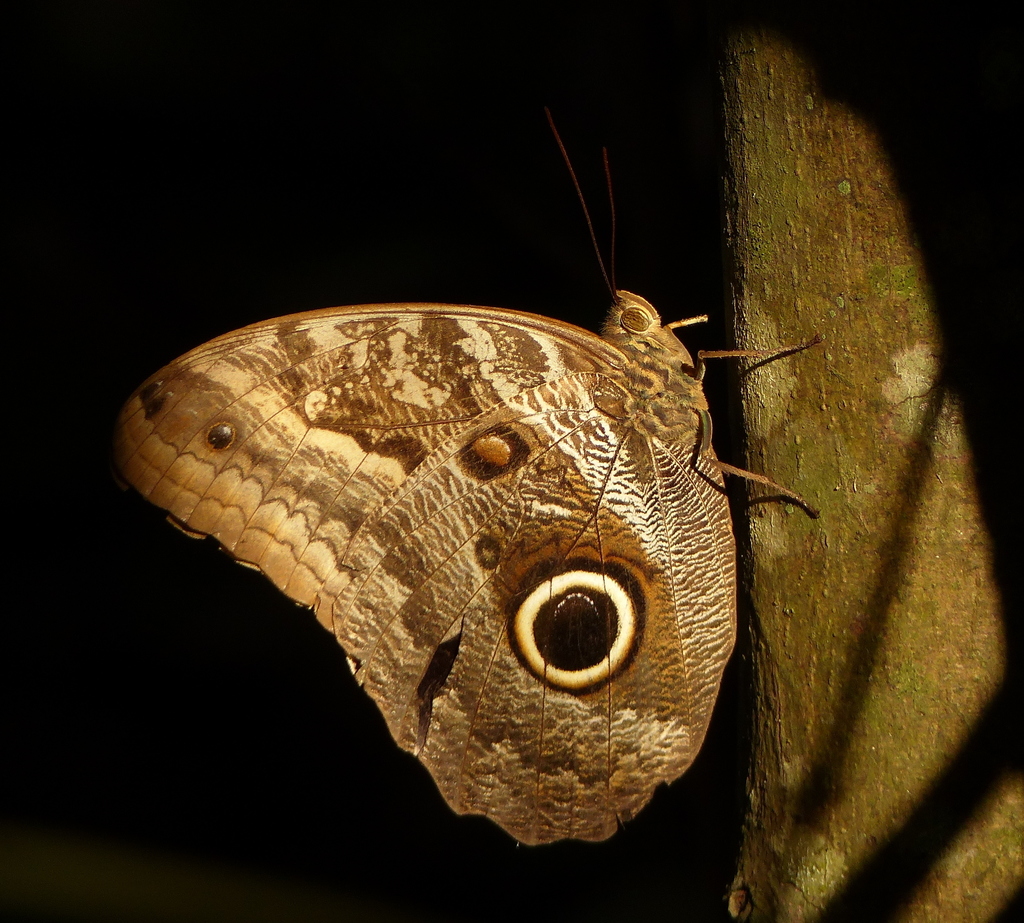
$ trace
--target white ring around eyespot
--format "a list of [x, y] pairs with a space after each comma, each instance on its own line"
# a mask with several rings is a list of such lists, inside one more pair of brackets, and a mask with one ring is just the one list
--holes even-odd
[[[582, 689], [604, 681], [621, 665], [633, 645], [636, 631], [636, 616], [632, 600], [619, 582], [609, 575], [586, 571], [571, 571], [560, 574], [536, 587], [529, 595], [516, 612], [513, 627], [518, 648], [531, 670], [552, 685], [567, 689]], [[595, 590], [608, 596], [615, 610], [617, 624], [616, 635], [607, 656], [598, 663], [582, 670], [572, 671], [555, 667], [546, 663], [536, 643], [533, 627], [542, 606], [553, 598], [574, 588], [583, 588]]]

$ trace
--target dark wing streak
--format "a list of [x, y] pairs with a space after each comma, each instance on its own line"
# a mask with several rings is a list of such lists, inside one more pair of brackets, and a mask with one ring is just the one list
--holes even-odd
[[[461, 544], [442, 560], [437, 565], [430, 573], [425, 575], [424, 580], [418, 586], [424, 586], [438, 575], [449, 561], [458, 556], [459, 552], [472, 542], [492, 519], [500, 513], [506, 507], [498, 507], [492, 514], [482, 521], [477, 529]], [[456, 622], [461, 621], [472, 600], [486, 587], [494, 580], [493, 572], [474, 589], [470, 596], [450, 621], [444, 635], [446, 636]], [[387, 627], [403, 613], [408, 599], [393, 615], [387, 623]], [[373, 651], [363, 660], [364, 667], [368, 667], [372, 661], [377, 646], [375, 643]], [[518, 491], [510, 490], [508, 494], [508, 500], [518, 496]], [[517, 479], [521, 481], [526, 473], [524, 469]]]
[[[417, 524], [417, 529], [425, 525], [452, 506], [463, 501], [472, 493], [472, 489], [456, 497], [434, 511], [427, 517]], [[395, 496], [390, 504], [378, 506], [370, 515], [379, 516], [386, 515], [416, 488], [410, 487], [408, 491]], [[544, 454], [554, 449], [560, 442], [579, 430], [593, 418], [588, 418], [578, 426], [570, 430], [548, 446], [531, 461], [535, 462]], [[417, 479], [419, 484], [450, 461], [462, 447], [461, 439], [458, 448], [443, 458], [421, 479]], [[372, 568], [361, 575], [363, 586], [383, 563], [386, 553]], [[536, 412], [515, 419], [519, 421], [540, 417], [557, 412], [567, 412], [561, 409], [557, 411]], [[349, 540], [349, 546], [355, 541], [358, 532], [369, 520], [369, 514], [353, 532]], [[375, 642], [373, 649], [364, 657], [364, 663], [368, 665], [372, 660], [377, 646]], [[533, 466], [524, 464], [517, 479], [517, 483], [521, 482], [526, 472]], [[401, 607], [391, 617], [384, 627], [385, 631], [401, 613]], [[349, 606], [354, 605], [359, 595], [358, 591], [353, 594]], [[347, 610], [340, 618], [343, 622], [348, 616]], [[518, 495], [510, 489], [509, 496]], [[441, 568], [435, 568], [431, 576]]]

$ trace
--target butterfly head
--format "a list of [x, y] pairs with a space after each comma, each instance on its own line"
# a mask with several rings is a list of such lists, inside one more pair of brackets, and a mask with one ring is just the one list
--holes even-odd
[[670, 365], [685, 371], [693, 371], [694, 363], [689, 352], [672, 331], [672, 325], [663, 326], [659, 313], [645, 298], [624, 290], [618, 290], [603, 330], [604, 337], [628, 353], [645, 355], [657, 362]]

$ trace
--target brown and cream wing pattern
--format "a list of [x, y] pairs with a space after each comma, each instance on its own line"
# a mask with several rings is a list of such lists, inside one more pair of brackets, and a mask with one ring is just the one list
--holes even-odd
[[568, 343], [538, 340], [535, 331], [493, 321], [494, 310], [422, 305], [413, 310], [395, 304], [307, 313], [256, 324], [215, 339], [170, 364], [144, 383], [121, 411], [115, 435], [114, 466], [124, 479], [189, 529], [216, 537], [238, 560], [255, 565], [297, 602], [313, 606], [337, 566], [337, 552], [365, 512], [375, 508], [433, 449], [462, 430], [469, 421], [525, 389], [576, 371], [593, 371], [595, 366]]
[[699, 750], [734, 633], [733, 553], [728, 511], [711, 454], [638, 422], [627, 351], [574, 327], [517, 312], [445, 305], [379, 305], [321, 311], [260, 323], [212, 341], [172, 363], [143, 384], [121, 412], [113, 459], [120, 476], [191, 531], [214, 536], [237, 560], [256, 566], [296, 602], [312, 607], [345, 649], [356, 677], [379, 705], [397, 742], [420, 757], [455, 811], [487, 814], [524, 842], [605, 838], [647, 802], [655, 785], [679, 776]]

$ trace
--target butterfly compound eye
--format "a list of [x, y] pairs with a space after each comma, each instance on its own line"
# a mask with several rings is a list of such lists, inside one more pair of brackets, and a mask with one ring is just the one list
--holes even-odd
[[655, 320], [654, 316], [642, 307], [635, 305], [631, 305], [623, 310], [619, 317], [619, 324], [627, 331], [631, 333], [642, 333], [646, 331], [654, 324]]

